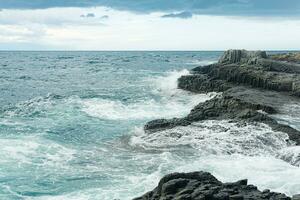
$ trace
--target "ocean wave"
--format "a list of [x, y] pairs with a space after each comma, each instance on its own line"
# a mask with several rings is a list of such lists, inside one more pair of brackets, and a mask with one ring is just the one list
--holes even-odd
[[[159, 118], [167, 118], [184, 116], [192, 108], [199, 102], [207, 100], [211, 97], [204, 95], [201, 99], [197, 98], [197, 103], [196, 103], [194, 99], [190, 99], [189, 102], [183, 102], [172, 100], [166, 102], [162, 102], [151, 99], [149, 100], [135, 102], [137, 103], [126, 104], [120, 101], [116, 101], [101, 99], [83, 100], [83, 108], [82, 110], [91, 116], [103, 119], [114, 120], [139, 120]], [[185, 104], [189, 104], [188, 106]]]
[[50, 93], [45, 96], [40, 96], [24, 101], [20, 102], [15, 105], [2, 108], [1, 115], [5, 117], [14, 117], [18, 116], [27, 117], [32, 117], [41, 116], [49, 114], [49, 111], [59, 105], [62, 104], [67, 105], [65, 104], [73, 103], [79, 99], [79, 98], [74, 96], [66, 98], [66, 97], [59, 95], [51, 93]]
[[[227, 155], [219, 155], [195, 156], [188, 159], [183, 158], [169, 152], [165, 152], [157, 154], [146, 154], [136, 153], [131, 157], [127, 157], [127, 163], [131, 163], [128, 167], [138, 167], [133, 174], [131, 168], [123, 168], [123, 165], [115, 167], [112, 172], [118, 171], [122, 168], [119, 174], [115, 175], [118, 180], [114, 182], [114, 187], [107, 187], [104, 185], [101, 187], [78, 190], [63, 194], [37, 197], [30, 197], [24, 198], [30, 200], [80, 200], [85, 199], [94, 200], [98, 199], [105, 200], [117, 199], [128, 200], [143, 194], [156, 186], [160, 178], [166, 174], [173, 172], [184, 172], [197, 171], [201, 170], [210, 172], [220, 180], [224, 182], [236, 181], [244, 178], [248, 179], [250, 184], [254, 184], [258, 186], [260, 190], [269, 189], [273, 191], [282, 192], [291, 195], [298, 193], [300, 188], [299, 182], [300, 174], [299, 168], [290, 165], [282, 160], [268, 156], [259, 156]], [[110, 163], [114, 161], [113, 158]], [[98, 166], [100, 168], [104, 166]]]
[[280, 111], [280, 114], [273, 115], [273, 117], [277, 119], [279, 122], [290, 126], [300, 131], [300, 103], [292, 102], [292, 103], [284, 105], [283, 106]]
[[270, 189], [271, 191], [284, 193], [287, 195], [291, 196], [299, 193], [300, 189], [299, 178], [300, 180], [300, 174], [299, 167], [293, 166], [286, 162], [277, 158], [270, 156], [266, 155], [254, 156], [247, 156], [235, 154], [236, 155], [214, 155], [199, 157], [192, 160], [176, 167], [174, 171], [181, 172], [187, 172], [203, 170], [211, 173], [222, 182], [232, 182], [238, 180], [244, 179], [248, 179], [249, 184], [253, 184], [257, 186], [259, 190]]
[[212, 64], [217, 62], [217, 60], [195, 60], [186, 64], [192, 65], [203, 66]]
[[64, 60], [73, 59], [76, 57], [72, 56], [58, 56], [57, 59], [60, 60]]
[[98, 99], [88, 99], [82, 101], [83, 107], [83, 111], [89, 115], [95, 117], [103, 119], [116, 120], [132, 120], [161, 118], [165, 118], [178, 117], [186, 115], [193, 107], [199, 103], [210, 99], [216, 95], [216, 93], [202, 94], [195, 94], [184, 91], [177, 88], [177, 80], [180, 76], [189, 74], [188, 70], [184, 70], [180, 71], [175, 71], [167, 73], [165, 76], [158, 76], [154, 78], [149, 78], [149, 83], [152, 87], [152, 94], [160, 98], [153, 99], [155, 98], [150, 98], [136, 101], [128, 104], [118, 100]]
[[277, 157], [283, 160], [292, 164], [293, 165], [300, 167], [300, 147], [298, 146], [292, 146], [290, 147], [284, 148], [278, 152], [278, 153]]
[[48, 167], [52, 166], [53, 167], [63, 167], [68, 161], [72, 160], [75, 151], [71, 149], [65, 147], [52, 141], [44, 139], [39, 136], [25, 136], [27, 137], [9, 138], [6, 139], [2, 138], [0, 140], [0, 155], [1, 159], [0, 162], [3, 167], [7, 165], [10, 168], [14, 166], [19, 167], [28, 165]]
[[131, 138], [130, 144], [134, 146], [142, 147], [146, 149], [166, 149], [164, 150], [185, 146], [189, 146], [194, 149], [198, 150], [201, 155], [223, 155], [240, 154], [249, 156], [262, 155], [275, 155], [281, 149], [288, 147], [290, 143], [287, 143], [288, 135], [280, 132], [275, 132], [267, 125], [259, 123], [246, 123], [232, 122], [225, 120], [220, 121], [214, 120], [206, 120], [208, 121], [198, 122], [188, 126], [182, 127], [177, 127], [170, 129], [156, 132], [151, 134], [147, 134], [140, 130]]
[[176, 94], [181, 91], [182, 92], [187, 93], [186, 91], [180, 90], [178, 88], [177, 84], [178, 78], [185, 75], [189, 75], [191, 73], [186, 69], [182, 69], [184, 70], [176, 71], [172, 71], [168, 72], [163, 76], [158, 76], [152, 77], [148, 79], [149, 84], [153, 86], [152, 92], [154, 92], [156, 94], [171, 96], [175, 95]]
[[[203, 170], [210, 172], [222, 181], [235, 181], [244, 178], [249, 179], [249, 182], [255, 184], [262, 190], [267, 188], [277, 192], [281, 192], [290, 195], [297, 194], [300, 189], [298, 178], [292, 180], [288, 177], [300, 177], [299, 165], [300, 163], [300, 148], [292, 143], [288, 142], [288, 134], [280, 132], [275, 132], [267, 125], [260, 123], [249, 123], [233, 122], [226, 120], [208, 120], [201, 122], [197, 122], [185, 127], [178, 127], [149, 134], [145, 133], [142, 128], [135, 128], [128, 142], [132, 148], [146, 150], [145, 152], [158, 152], [156, 156], [170, 151], [171, 155], [169, 162], [174, 164], [170, 167], [172, 172], [186, 172]], [[182, 147], [194, 150], [188, 151]]]

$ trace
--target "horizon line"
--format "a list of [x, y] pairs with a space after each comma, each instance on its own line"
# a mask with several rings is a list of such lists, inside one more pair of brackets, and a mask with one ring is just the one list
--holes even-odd
[[[240, 49], [247, 50], [249, 49], [244, 48], [227, 48], [229, 49], [217, 50], [219, 49], [215, 50], [49, 50], [25, 50], [14, 49], [8, 50], [10, 49], [4, 50], [6, 49], [0, 49], [0, 52], [198, 52], [202, 51], [211, 52], [222, 52], [233, 49]], [[274, 49], [276, 50], [268, 49], [250, 49], [248, 50], [250, 51], [254, 51], [258, 50], [263, 51], [279, 51], [277, 52], [284, 51], [300, 51], [300, 49]]]

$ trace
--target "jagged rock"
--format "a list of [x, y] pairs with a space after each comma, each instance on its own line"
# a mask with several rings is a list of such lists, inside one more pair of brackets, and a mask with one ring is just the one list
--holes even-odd
[[291, 62], [300, 64], [300, 53], [298, 52], [295, 52], [291, 53], [277, 54], [269, 56], [271, 59], [285, 62]]
[[[176, 126], [187, 126], [197, 121], [213, 119], [214, 120], [232, 119], [238, 121], [251, 121], [264, 123], [269, 125], [273, 130], [287, 133], [290, 140], [294, 141], [296, 145], [300, 145], [300, 132], [292, 127], [285, 125], [279, 123], [268, 114], [276, 114], [280, 111], [283, 105], [299, 102], [300, 92], [300, 65], [295, 63], [288, 63], [283, 61], [297, 60], [298, 56], [292, 56], [276, 58], [275, 56], [267, 57], [266, 52], [260, 51], [250, 52], [243, 50], [228, 50], [222, 57], [218, 63], [194, 68], [191, 72], [191, 75], [183, 76], [178, 79], [178, 87], [187, 90], [194, 92], [223, 92], [223, 94], [205, 102], [198, 104], [186, 117], [180, 118], [155, 120], [147, 123], [144, 130], [149, 133], [164, 129], [172, 128]], [[292, 199], [283, 194], [275, 193], [269, 190], [259, 191], [254, 185], [247, 185], [247, 181], [243, 180], [235, 183], [222, 183], [210, 174], [205, 172], [195, 172], [193, 173], [177, 173], [168, 175], [162, 179], [157, 187], [152, 191], [134, 200], [201, 200], [211, 199], [226, 200], [240, 199], [248, 200], [253, 199], [257, 200], [266, 199], [279, 200]], [[300, 195], [294, 195], [292, 200], [300, 200]]]
[[167, 175], [161, 179], [157, 187], [153, 190], [140, 197], [133, 199], [136, 200], [209, 200], [253, 200], [251, 199], [260, 200], [264, 200], [268, 199], [277, 200], [290, 200], [291, 198], [283, 194], [279, 193], [272, 192], [269, 190], [259, 191], [256, 186], [250, 185], [247, 184], [247, 180], [242, 180], [232, 183], [222, 183], [209, 173], [200, 171], [201, 172], [181, 173], [174, 173]]
[[296, 96], [298, 96], [300, 92], [300, 74], [287, 73], [275, 71], [266, 71], [266, 67], [259, 65], [247, 65], [230, 64], [228, 65], [217, 65], [205, 67], [203, 69], [195, 68], [192, 75], [183, 76], [178, 79], [178, 87], [182, 89], [188, 90], [194, 92], [219, 91], [224, 91], [234, 86], [234, 84], [243, 85], [247, 85], [258, 88], [263, 88], [263, 89], [279, 91], [288, 92]]
[[226, 51], [218, 63], [206, 66], [197, 67], [191, 71], [193, 74], [179, 78], [178, 83], [179, 88], [195, 92], [224, 91], [237, 85], [247, 85], [258, 88], [263, 88], [263, 89], [287, 92], [296, 96], [300, 96], [300, 64], [283, 62], [276, 60], [267, 59], [265, 52], [258, 51], [254, 52], [250, 52], [243, 50], [230, 50]]
[[284, 132], [288, 134], [290, 139], [300, 146], [300, 132], [297, 130], [286, 125], [280, 124], [274, 119], [267, 115], [277, 113], [281, 106], [287, 103], [292, 103], [298, 101], [294, 98], [287, 95], [271, 91], [253, 89], [244, 87], [234, 87], [222, 93], [223, 94], [205, 102], [201, 103], [194, 107], [186, 117], [181, 118], [153, 120], [147, 123], [144, 128], [146, 132], [151, 133], [160, 130], [173, 128], [177, 126], [187, 126], [194, 122], [205, 120], [222, 120], [226, 119], [243, 120], [251, 122], [259, 122], [267, 124], [276, 131]]
[[186, 126], [191, 124], [191, 122], [189, 122], [183, 119], [178, 118], [175, 118], [171, 119], [159, 119], [153, 120], [145, 124], [144, 128], [146, 131], [151, 130], [152, 132], [155, 131], [162, 130], [168, 128], [172, 128], [178, 126]]
[[270, 71], [273, 71], [287, 73], [300, 73], [300, 64], [291, 63], [283, 62], [275, 60], [267, 59], [257, 59], [255, 63], [255, 64], [263, 66], [266, 69]]
[[229, 50], [225, 52], [219, 61], [219, 63], [225, 64], [240, 63], [245, 63], [257, 58], [267, 58], [267, 55], [265, 51], [255, 51], [237, 50]]
[[223, 80], [211, 80], [207, 75], [203, 74], [197, 74], [193, 75], [181, 76], [178, 80], [178, 86], [179, 88], [193, 92], [199, 92], [197, 93], [204, 92], [222, 92], [232, 87], [233, 86], [229, 83]]

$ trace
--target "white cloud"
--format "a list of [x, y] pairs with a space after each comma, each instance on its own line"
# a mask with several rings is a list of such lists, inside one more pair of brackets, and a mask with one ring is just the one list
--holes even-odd
[[[173, 18], [169, 18], [161, 19], [161, 16], [167, 13], [154, 13], [146, 15], [136, 14], [124, 11], [117, 11], [101, 7], [95, 8], [54, 8], [43, 10], [3, 10], [0, 14], [0, 49], [14, 48], [31, 49], [31, 47], [47, 49], [86, 50], [221, 50], [231, 48], [262, 49], [298, 49], [300, 45], [300, 20], [276, 19], [270, 19], [266, 20], [250, 18], [234, 18], [218, 16], [206, 16], [196, 15], [192, 18], [184, 20]], [[95, 17], [83, 18], [79, 16], [85, 13], [93, 13]], [[103, 20], [102, 16], [108, 16]]]

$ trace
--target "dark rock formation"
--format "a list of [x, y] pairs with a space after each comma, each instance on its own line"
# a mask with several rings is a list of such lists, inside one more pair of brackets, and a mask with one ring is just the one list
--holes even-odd
[[147, 123], [146, 124], [144, 128], [145, 130], [149, 130], [156, 131], [165, 129], [170, 128], [172, 128], [178, 126], [186, 126], [191, 124], [192, 123], [181, 118], [174, 118], [172, 119], [161, 119], [153, 120]]
[[277, 54], [269, 56], [272, 60], [276, 60], [285, 62], [289, 62], [296, 63], [300, 64], [300, 53], [298, 52], [290, 52], [292, 53]]
[[258, 58], [250, 64], [246, 63], [222, 63], [210, 65], [193, 69], [193, 74], [191, 75], [181, 77], [178, 81], [178, 87], [187, 90], [194, 92], [223, 91], [235, 85], [243, 85], [282, 92], [289, 92], [293, 95], [300, 96], [300, 65], [266, 59]]
[[[147, 123], [144, 128], [146, 132], [150, 134], [159, 130], [171, 128], [178, 126], [187, 126], [197, 121], [206, 120], [222, 120], [227, 119], [238, 121], [261, 122], [269, 125], [273, 130], [287, 133], [290, 140], [294, 141], [297, 145], [300, 145], [300, 132], [292, 127], [278, 123], [270, 114], [280, 113], [283, 105], [299, 102], [300, 92], [300, 56], [295, 54], [286, 56], [282, 55], [278, 56], [274, 55], [268, 57], [264, 51], [249, 52], [244, 50], [228, 50], [221, 58], [218, 63], [210, 65], [197, 67], [191, 71], [191, 75], [183, 76], [178, 80], [178, 87], [185, 90], [202, 93], [215, 91], [224, 93], [205, 102], [201, 103], [194, 107], [186, 117], [180, 118], [155, 120]], [[152, 191], [147, 193], [141, 197], [134, 200], [244, 200], [260, 200], [264, 199], [281, 200], [287, 199], [300, 200], [300, 195], [296, 195], [292, 198], [285, 196], [287, 195], [271, 192], [269, 190], [259, 191], [254, 185], [247, 185], [247, 180], [243, 180], [233, 183], [222, 183], [210, 174], [205, 172], [195, 172], [191, 173], [176, 173], [168, 175], [161, 179], [158, 186]]]
[[275, 130], [285, 132], [289, 135], [290, 139], [300, 145], [300, 132], [288, 126], [278, 123], [268, 115], [278, 113], [280, 109], [283, 105], [299, 101], [297, 97], [292, 97], [289, 95], [300, 96], [300, 75], [298, 71], [300, 68], [298, 64], [279, 61], [268, 58], [265, 52], [260, 51], [250, 52], [243, 50], [228, 50], [221, 58], [218, 63], [194, 68], [191, 75], [183, 76], [179, 78], [178, 83], [179, 88], [194, 92], [223, 92], [222, 96], [214, 98], [198, 105], [191, 111], [189, 115], [183, 118], [167, 119], [161, 119], [148, 122], [144, 127], [146, 131], [150, 133], [158, 130], [189, 125], [193, 122], [211, 119], [230, 119], [261, 122], [268, 124]]
[[220, 57], [219, 63], [224, 63], [228, 64], [233, 63], [237, 63], [241, 62], [243, 63], [251, 61], [252, 59], [261, 58], [267, 58], [267, 55], [265, 51], [255, 51], [237, 50], [229, 50], [225, 52], [221, 58]]
[[148, 122], [144, 127], [145, 131], [149, 133], [160, 130], [172, 128], [178, 126], [187, 126], [196, 121], [209, 120], [219, 120], [228, 119], [261, 122], [267, 124], [273, 128], [274, 130], [284, 132], [288, 134], [290, 139], [300, 146], [300, 132], [297, 130], [285, 125], [280, 124], [274, 119], [267, 114], [273, 114], [277, 113], [281, 106], [286, 103], [291, 103], [296, 100], [295, 98], [282, 94], [276, 92], [242, 87], [233, 87], [223, 93], [222, 97], [217, 97], [199, 104], [194, 108], [191, 111], [187, 116], [183, 118], [165, 119], [161, 119]]
[[268, 200], [294, 200], [298, 199], [297, 194], [292, 198], [288, 197], [284, 194], [272, 192], [269, 190], [259, 191], [256, 186], [247, 184], [247, 180], [242, 180], [232, 183], [223, 183], [216, 179], [214, 176], [207, 172], [194, 172], [190, 173], [175, 173], [167, 175], [161, 179], [157, 187], [153, 190], [134, 200]]

